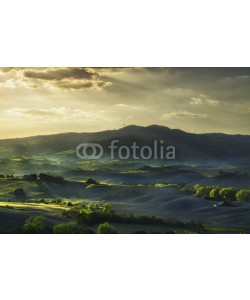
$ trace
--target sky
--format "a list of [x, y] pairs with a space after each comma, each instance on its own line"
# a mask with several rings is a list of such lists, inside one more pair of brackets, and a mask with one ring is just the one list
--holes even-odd
[[145, 126], [156, 124], [195, 133], [212, 132], [219, 132], [233, 134], [250, 134], [250, 68], [74, 68], [70, 67], [48, 68], [44, 67], [34, 68], [0, 68], [0, 139], [50, 134], [66, 132], [89, 132], [120, 128], [129, 125], [138, 125]]

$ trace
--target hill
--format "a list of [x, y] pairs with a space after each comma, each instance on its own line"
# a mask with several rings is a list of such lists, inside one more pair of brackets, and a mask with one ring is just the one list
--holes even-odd
[[250, 159], [250, 135], [230, 135], [219, 133], [215, 133], [199, 134], [189, 133], [179, 130], [157, 125], [153, 125], [145, 127], [132, 125], [116, 130], [110, 130], [99, 132], [89, 133], [85, 132], [81, 133], [65, 133], [52, 135], [0, 140], [0, 158], [6, 158], [12, 156], [21, 156], [25, 157], [53, 155], [70, 156], [74, 157], [74, 151], [77, 145], [83, 143], [100, 143], [107, 150], [112, 140], [119, 140], [119, 145], [131, 146], [134, 142], [141, 147], [145, 145], [153, 147], [155, 141], [163, 141], [166, 146], [170, 145], [176, 147], [176, 159], [180, 162], [216, 162], [220, 161], [234, 163], [249, 163]]

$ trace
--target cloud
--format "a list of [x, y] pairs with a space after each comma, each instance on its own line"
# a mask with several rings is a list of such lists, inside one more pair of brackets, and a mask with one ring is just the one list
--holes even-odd
[[197, 105], [202, 104], [202, 99], [201, 98], [193, 97], [192, 96], [190, 103], [192, 105]]
[[219, 101], [217, 100], [210, 99], [206, 99], [207, 103], [213, 106], [215, 106], [219, 105]]
[[220, 104], [220, 101], [213, 99], [208, 98], [206, 95], [201, 95], [198, 97], [191, 97], [191, 99], [190, 104], [193, 105], [198, 105], [205, 104], [213, 106], [216, 106]]
[[106, 81], [102, 79], [100, 75], [92, 69], [87, 68], [67, 67], [62, 67], [60, 68], [1, 68], [2, 73], [6, 76], [10, 73], [11, 78], [4, 77], [2, 82], [0, 77], [0, 87], [9, 88], [18, 88], [22, 87], [31, 88], [39, 88], [45, 89], [51, 87], [67, 90], [76, 90], [93, 88], [96, 89], [103, 89], [107, 87], [111, 86], [111, 82]]
[[119, 104], [115, 104], [114, 107], [124, 110], [137, 110], [142, 108], [134, 105], [132, 105], [121, 103], [117, 103]]
[[187, 111], [175, 111], [170, 113], [164, 114], [160, 117], [164, 118], [162, 119], [167, 118], [177, 117], [194, 118], [207, 118], [207, 114], [195, 113]]
[[28, 70], [23, 72], [25, 77], [30, 78], [45, 80], [53, 80], [58, 81], [66, 79], [93, 79], [99, 76], [98, 75], [98, 74], [87, 70], [84, 68], [46, 68], [46, 69], [42, 71], [37, 71], [34, 67], [34, 70]]
[[[119, 128], [124, 125], [135, 124], [144, 126], [157, 123], [173, 128], [180, 128], [184, 130], [195, 131], [238, 133], [249, 133], [250, 73], [250, 68], [111, 68], [66, 68], [51, 68], [45, 67], [29, 68], [0, 68], [0, 114], [1, 120], [5, 118], [1, 125], [5, 136], [14, 136], [19, 129], [18, 136], [43, 132], [45, 127], [48, 132], [77, 131], [96, 131], [113, 128]], [[10, 110], [8, 115], [5, 110]]]
[[90, 122], [94, 120], [101, 119], [106, 119], [106, 110], [98, 110], [94, 111], [83, 109], [75, 109], [68, 107], [60, 107], [53, 107], [46, 109], [32, 109], [21, 107], [15, 107], [2, 111], [0, 114], [1, 117], [10, 118], [16, 117], [14, 118], [21, 120], [24, 118], [27, 120], [38, 120], [46, 122], [50, 121], [51, 122], [71, 121], [74, 120], [74, 122], [80, 122], [84, 119], [86, 119]]

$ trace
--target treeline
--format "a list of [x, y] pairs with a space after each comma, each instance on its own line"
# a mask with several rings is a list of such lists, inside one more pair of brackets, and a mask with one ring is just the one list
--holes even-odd
[[31, 174], [25, 175], [21, 177], [17, 177], [13, 175], [8, 175], [0, 174], [0, 178], [2, 179], [6, 178], [7, 179], [20, 180], [31, 181], [35, 181], [39, 180], [47, 182], [52, 182], [60, 184], [64, 184], [67, 182], [63, 177], [49, 174], [45, 173], [40, 173], [39, 175], [35, 174]]
[[188, 186], [176, 184], [156, 184], [153, 186], [163, 188], [173, 188], [180, 191], [190, 195], [194, 195], [206, 200], [223, 201], [233, 201], [250, 202], [250, 190], [244, 189], [239, 189], [231, 187], [222, 187], [214, 186], [202, 185], [198, 184], [194, 186]]
[[[0, 229], [0, 233], [43, 234], [90, 234], [95, 233], [93, 227], [97, 226], [97, 233], [119, 233], [113, 224], [148, 225], [146, 226], [155, 225], [159, 225], [166, 226], [166, 230], [165, 233], [177, 233], [172, 228], [178, 228], [185, 233], [208, 233], [202, 223], [190, 221], [191, 222], [184, 222], [173, 220], [167, 220], [159, 217], [143, 215], [125, 214], [118, 214], [114, 212], [110, 203], [103, 201], [101, 202], [92, 202], [85, 205], [83, 204], [72, 204], [72, 207], [68, 210], [62, 210], [61, 215], [64, 218], [70, 219], [70, 221], [52, 226], [48, 225], [45, 218], [41, 216], [32, 216], [27, 219], [22, 227], [7, 232]], [[134, 231], [133, 233], [151, 233], [146, 231], [139, 231], [141, 232]], [[68, 205], [58, 200], [56, 203], [63, 205]], [[158, 232], [150, 232], [153, 233], [160, 233]]]
[[213, 200], [218, 201], [235, 201], [250, 202], [250, 190], [242, 189], [241, 190], [231, 187], [225, 187], [221, 188], [216, 186], [211, 186], [201, 185], [197, 184], [199, 185], [194, 186], [194, 189], [195, 195], [203, 199]]
[[77, 224], [91, 226], [99, 224], [105, 222], [125, 224], [142, 225], [160, 225], [170, 227], [176, 227], [193, 232], [198, 233], [205, 232], [203, 225], [199, 222], [183, 222], [175, 220], [168, 220], [155, 216], [142, 215], [126, 214], [117, 214], [112, 208], [111, 203], [104, 201], [99, 202], [92, 202], [86, 205], [80, 204], [82, 205], [75, 206], [68, 210], [62, 212], [62, 216], [75, 219]]

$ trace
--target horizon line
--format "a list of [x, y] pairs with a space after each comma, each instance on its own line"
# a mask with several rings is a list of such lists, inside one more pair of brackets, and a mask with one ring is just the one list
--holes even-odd
[[172, 130], [176, 130], [184, 132], [190, 134], [195, 134], [199, 135], [206, 134], [214, 134], [233, 135], [231, 136], [236, 135], [249, 136], [250, 134], [239, 133], [235, 133], [215, 132], [208, 132], [204, 131], [198, 132], [192, 132], [178, 128], [171, 128], [167, 126], [164, 125], [154, 124], [144, 126], [142, 125], [130, 124], [132, 125], [126, 125], [122, 127], [118, 128], [109, 129], [97, 131], [74, 131], [60, 132], [48, 134], [37, 134], [28, 136], [14, 137], [8, 137], [0, 138], [0, 141], [5, 140], [11, 140], [22, 139], [40, 137], [57, 135], [70, 134], [75, 134], [90, 133], [88, 134], [94, 133], [98, 133], [108, 131], [117, 131], [130, 127], [146, 128], [153, 127], [161, 127]]

